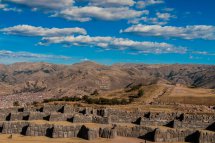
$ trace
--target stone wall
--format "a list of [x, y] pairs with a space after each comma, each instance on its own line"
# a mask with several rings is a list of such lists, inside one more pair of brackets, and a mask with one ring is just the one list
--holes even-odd
[[118, 137], [119, 136], [129, 137], [142, 138], [152, 140], [153, 140], [154, 135], [155, 127], [150, 127], [135, 125], [116, 125], [115, 129], [116, 129]]
[[40, 124], [30, 123], [28, 129], [27, 127], [26, 135], [29, 136], [45, 136], [52, 137], [52, 131], [51, 133], [53, 126], [54, 125], [46, 124]]
[[159, 128], [155, 130], [155, 134], [154, 139], [155, 142], [198, 142], [198, 139], [199, 135], [197, 131], [196, 130], [184, 129], [179, 129], [163, 128]]
[[199, 143], [215, 143], [215, 132], [207, 131], [200, 131]]
[[93, 119], [92, 115], [87, 115], [79, 114], [75, 114], [72, 121], [74, 123], [92, 123]]
[[64, 111], [64, 105], [59, 105], [49, 104], [45, 104], [43, 108], [43, 112], [50, 112], [48, 113], [55, 112], [59, 112], [63, 113]]
[[29, 120], [49, 120], [50, 116], [50, 113], [40, 112], [30, 112], [29, 116]]
[[[185, 141], [205, 143], [214, 143], [215, 119], [215, 114], [194, 114], [172, 113], [168, 112], [164, 113], [156, 112], [143, 112], [137, 109], [136, 111], [127, 111], [108, 108], [98, 108], [98, 109], [87, 107], [76, 107], [68, 105], [51, 105], [47, 104], [41, 107], [21, 108], [9, 108], [11, 109], [0, 110], [0, 133], [9, 134], [21, 134], [31, 136], [46, 136], [56, 138], [65, 138], [78, 137], [90, 140], [100, 137], [107, 138], [112, 138], [119, 136], [141, 138], [147, 140], [161, 142], [173, 142], [178, 141], [183, 142]], [[46, 120], [44, 121], [34, 121], [36, 120]], [[64, 124], [57, 124], [62, 123]]]
[[27, 122], [3, 122], [2, 129], [2, 133], [5, 134], [21, 134], [25, 135], [26, 133], [27, 127], [28, 129], [29, 123]]
[[107, 127], [105, 128], [100, 128], [99, 132], [99, 136], [103, 138], [113, 139], [114, 138], [117, 136], [117, 130], [114, 128]]
[[203, 122], [196, 120], [198, 121], [195, 120], [187, 122], [186, 121], [182, 121], [174, 120], [173, 125], [174, 128], [184, 128], [199, 129], [205, 129], [211, 125], [213, 124], [209, 122]]
[[67, 121], [72, 118], [73, 118], [74, 115], [73, 114], [69, 114], [55, 113], [51, 113], [49, 120], [50, 121]]
[[78, 137], [78, 134], [82, 126], [83, 125], [74, 125], [66, 126], [58, 125], [54, 125], [53, 134], [53, 136], [51, 137], [56, 138], [67, 138]]

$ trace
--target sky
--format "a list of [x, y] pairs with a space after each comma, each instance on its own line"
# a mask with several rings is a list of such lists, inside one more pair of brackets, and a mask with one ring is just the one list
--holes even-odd
[[58, 64], [71, 64], [86, 61], [94, 61], [103, 64], [111, 65], [117, 63], [136, 63], [159, 64], [172, 64], [176, 63], [183, 64], [215, 64], [215, 0], [31, 0], [0, 0], [0, 64], [10, 64], [18, 62], [46, 62]]

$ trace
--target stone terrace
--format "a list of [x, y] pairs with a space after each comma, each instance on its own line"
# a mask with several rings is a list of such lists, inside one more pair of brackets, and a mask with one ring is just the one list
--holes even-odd
[[82, 138], [87, 140], [91, 140], [99, 138], [114, 138], [118, 136], [140, 138], [144, 140], [159, 142], [183, 142], [206, 143], [215, 143], [215, 114], [191, 114], [164, 112], [166, 113], [158, 112], [153, 112], [131, 111], [119, 110], [108, 108], [101, 108], [97, 109], [88, 107], [75, 107], [68, 105], [63, 105], [45, 104], [44, 106], [38, 107], [12, 108], [4, 109], [0, 109], [0, 133], [5, 134], [20, 134], [28, 136], [46, 136], [52, 138]]

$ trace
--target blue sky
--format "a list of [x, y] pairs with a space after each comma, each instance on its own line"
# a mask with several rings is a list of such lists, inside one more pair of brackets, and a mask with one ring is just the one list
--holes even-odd
[[213, 0], [117, 0], [40, 0], [36, 1], [22, 0], [0, 0], [0, 63], [7, 64], [18, 62], [46, 62], [62, 64], [70, 64], [89, 60], [104, 64], [125, 63], [145, 63], [154, 64], [177, 63], [214, 64], [215, 62], [215, 1]]

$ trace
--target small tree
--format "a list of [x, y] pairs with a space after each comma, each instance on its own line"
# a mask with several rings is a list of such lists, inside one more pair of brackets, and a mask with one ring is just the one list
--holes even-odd
[[138, 92], [137, 96], [140, 97], [142, 97], [144, 94], [144, 90], [140, 89]]

